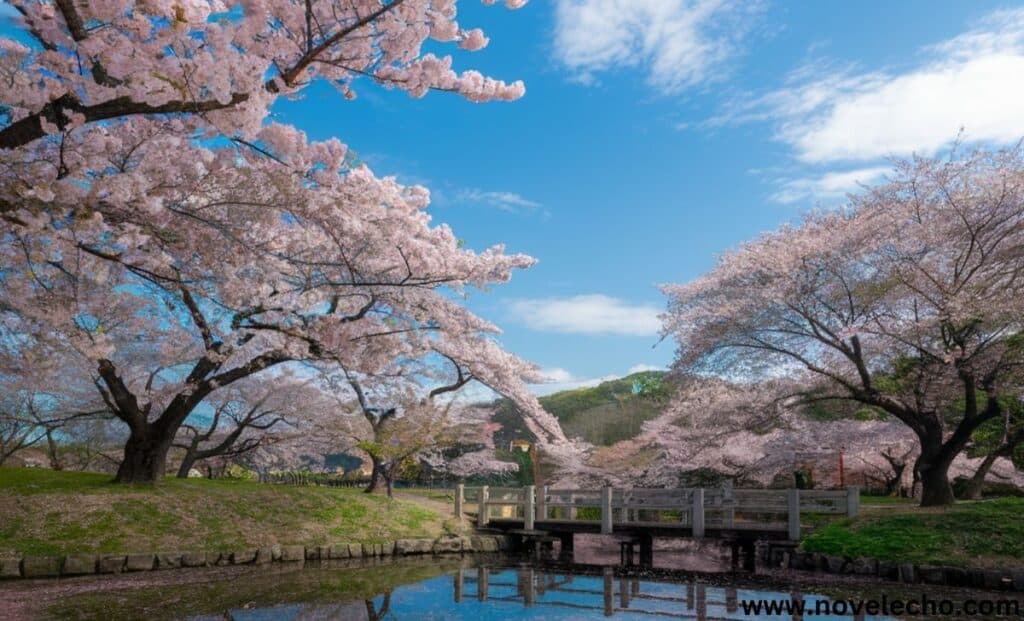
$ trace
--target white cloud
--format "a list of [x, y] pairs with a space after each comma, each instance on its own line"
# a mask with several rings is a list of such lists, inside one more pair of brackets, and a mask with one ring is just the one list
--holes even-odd
[[570, 372], [562, 368], [556, 367], [554, 368], [549, 368], [541, 369], [540, 373], [544, 377], [545, 383], [567, 382], [572, 380], [573, 376]]
[[553, 381], [530, 385], [530, 391], [537, 396], [543, 396], [563, 391], [596, 386], [600, 383], [618, 378], [620, 376], [614, 375], [607, 375], [602, 377], [590, 378], [580, 378], [570, 377], [561, 381]]
[[663, 371], [667, 370], [663, 367], [653, 365], [645, 364], [638, 364], [633, 366], [628, 369], [626, 375], [631, 375], [631, 374], [649, 371]]
[[623, 374], [610, 374], [598, 377], [586, 378], [578, 378], [565, 369], [556, 367], [541, 370], [547, 381], [529, 386], [532, 392], [539, 397], [563, 391], [595, 386], [603, 382], [609, 381], [643, 371], [665, 371], [663, 367], [645, 364], [636, 364], [631, 367]]
[[741, 41], [749, 30], [752, 16], [760, 12], [760, 3], [734, 0], [558, 0], [556, 6], [555, 55], [583, 83], [595, 82], [597, 73], [614, 68], [640, 68], [646, 72], [649, 83], [662, 92], [671, 93], [723, 77], [727, 62], [741, 51]]
[[891, 171], [891, 167], [868, 167], [852, 170], [831, 172], [815, 177], [783, 179], [779, 180], [780, 188], [770, 197], [774, 202], [789, 204], [808, 199], [818, 202], [830, 202], [842, 199], [848, 194], [859, 190], [861, 186], [869, 184], [882, 178]]
[[540, 203], [530, 200], [515, 192], [499, 191], [485, 191], [473, 188], [460, 190], [456, 195], [457, 202], [482, 204], [491, 207], [510, 212], [526, 211], [533, 210], [542, 206]]
[[709, 121], [709, 125], [766, 120], [777, 123], [776, 138], [792, 147], [800, 161], [811, 164], [876, 160], [886, 156], [931, 155], [953, 142], [962, 128], [967, 141], [1005, 144], [1019, 140], [1024, 133], [1024, 79], [1024, 9], [996, 12], [964, 34], [921, 50], [922, 62], [907, 70], [866, 72], [820, 64], [803, 67], [792, 75], [784, 88], [739, 102], [724, 114]]
[[631, 304], [623, 300], [600, 294], [590, 294], [561, 298], [525, 299], [511, 301], [509, 308], [517, 320], [536, 330], [563, 333], [638, 336], [656, 336], [662, 327], [658, 317], [662, 309], [652, 305]]

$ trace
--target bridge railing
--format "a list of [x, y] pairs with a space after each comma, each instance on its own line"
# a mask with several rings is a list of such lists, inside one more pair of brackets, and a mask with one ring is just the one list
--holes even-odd
[[601, 533], [612, 533], [616, 527], [651, 527], [676, 525], [690, 529], [694, 537], [702, 537], [708, 528], [724, 530], [765, 530], [786, 532], [791, 540], [800, 538], [801, 516], [816, 514], [855, 516], [859, 509], [859, 487], [836, 490], [787, 490], [733, 489], [730, 485], [714, 488], [635, 488], [557, 489], [529, 486], [520, 488], [498, 487], [466, 487], [458, 484], [455, 495], [455, 515], [462, 519], [468, 502], [477, 505], [476, 519], [478, 527], [483, 527], [494, 521], [521, 520], [525, 529], [533, 530], [537, 522], [556, 523], [600, 524]]

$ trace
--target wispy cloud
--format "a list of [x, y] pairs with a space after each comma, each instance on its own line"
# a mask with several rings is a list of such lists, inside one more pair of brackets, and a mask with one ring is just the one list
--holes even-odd
[[474, 188], [464, 188], [455, 193], [455, 202], [471, 204], [479, 204], [510, 212], [531, 211], [543, 207], [541, 203], [528, 199], [517, 193], [506, 191], [486, 191]]
[[598, 73], [614, 68], [642, 69], [653, 87], [665, 93], [674, 93], [699, 84], [720, 79], [725, 75], [728, 62], [742, 51], [742, 41], [749, 31], [754, 17], [761, 12], [761, 3], [735, 0], [556, 0], [555, 57], [582, 83], [596, 82]]
[[867, 185], [884, 177], [892, 168], [879, 166], [832, 172], [818, 176], [799, 178], [783, 178], [778, 180], [779, 189], [770, 196], [775, 203], [789, 204], [809, 200], [820, 203], [826, 203], [838, 201], [859, 190], [862, 185]]
[[626, 374], [629, 375], [636, 373], [644, 372], [649, 371], [663, 371], [667, 370], [663, 367], [654, 365], [644, 364], [636, 364], [629, 368]]
[[594, 334], [655, 337], [662, 327], [658, 316], [662, 309], [652, 305], [632, 304], [617, 298], [599, 294], [588, 294], [569, 297], [513, 300], [509, 308], [515, 319], [533, 329], [541, 331], [580, 334]]
[[1005, 144], [1019, 139], [1024, 132], [1024, 79], [1024, 9], [995, 12], [963, 34], [920, 50], [918, 65], [902, 70], [861, 71], [855, 67], [821, 63], [807, 65], [792, 74], [783, 88], [736, 102], [723, 114], [709, 122], [710, 126], [767, 120], [776, 124], [776, 139], [791, 146], [800, 162], [819, 165], [845, 161], [874, 161], [886, 156], [931, 155], [953, 142], [962, 128], [965, 140]]
[[597, 377], [590, 377], [582, 378], [576, 376], [565, 369], [558, 367], [543, 369], [542, 373], [546, 379], [544, 383], [530, 385], [531, 391], [538, 396], [542, 396], [562, 391], [595, 386], [601, 383], [643, 371], [665, 370], [664, 368], [646, 364], [636, 364], [631, 367], [623, 374], [609, 374]]

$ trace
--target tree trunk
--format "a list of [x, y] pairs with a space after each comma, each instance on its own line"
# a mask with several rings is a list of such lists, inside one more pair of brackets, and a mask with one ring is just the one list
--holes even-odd
[[921, 494], [920, 507], [954, 505], [955, 497], [948, 476], [948, 472], [952, 459], [947, 457], [941, 445], [927, 446], [923, 442], [922, 453], [914, 469], [919, 473], [921, 485]]
[[380, 482], [382, 471], [382, 463], [376, 458], [371, 456], [372, 466], [372, 470], [370, 482], [364, 492], [365, 493], [374, 493], [376, 492]]
[[389, 473], [385, 472], [383, 476], [386, 486], [386, 494], [389, 499], [393, 497], [393, 484], [392, 477]]
[[59, 447], [54, 437], [53, 430], [48, 428], [45, 433], [47, 441], [47, 451], [51, 469], [59, 471], [65, 469], [59, 455]]
[[994, 451], [987, 455], [977, 470], [968, 482], [963, 498], [970, 500], [977, 500], [981, 499], [985, 478], [1000, 455], [999, 451]]
[[166, 467], [166, 458], [171, 445], [172, 438], [153, 429], [152, 425], [147, 425], [142, 429], [133, 429], [124, 449], [124, 457], [115, 477], [115, 481], [119, 483], [154, 483], [163, 475]]
[[177, 478], [187, 478], [196, 461], [194, 454], [190, 451], [188, 451], [183, 458], [181, 465], [179, 467], [177, 474]]

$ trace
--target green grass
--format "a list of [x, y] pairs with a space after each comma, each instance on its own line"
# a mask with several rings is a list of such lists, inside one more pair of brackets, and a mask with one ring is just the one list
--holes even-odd
[[804, 550], [851, 557], [871, 557], [883, 560], [965, 566], [1020, 565], [1024, 558], [1024, 498], [1002, 498], [994, 500], [959, 503], [951, 507], [924, 509], [904, 504], [868, 509], [856, 518], [837, 521], [821, 528], [805, 537], [801, 545]]
[[108, 474], [61, 472], [30, 468], [0, 468], [0, 556], [27, 554], [50, 554], [201, 550], [228, 550], [278, 544], [376, 543], [403, 537], [435, 536], [444, 530], [447, 516], [415, 503], [364, 494], [359, 489], [270, 485], [235, 480], [167, 479], [150, 486], [125, 486], [112, 483]]

